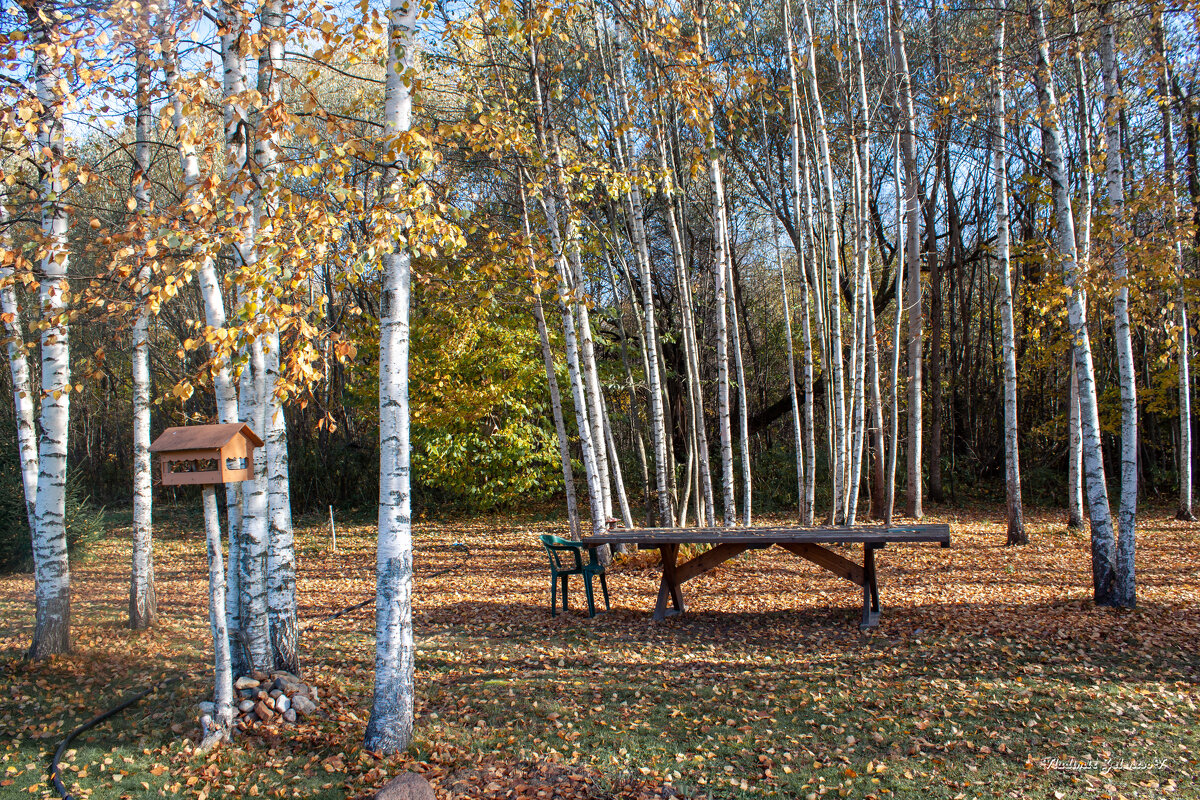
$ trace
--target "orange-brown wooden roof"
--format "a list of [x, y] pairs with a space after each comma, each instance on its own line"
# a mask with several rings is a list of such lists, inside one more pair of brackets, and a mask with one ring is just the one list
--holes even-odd
[[244, 423], [229, 423], [166, 428], [154, 441], [150, 447], [151, 452], [167, 452], [184, 450], [221, 448], [227, 444], [237, 435], [242, 434], [256, 447], [263, 447], [263, 441]]

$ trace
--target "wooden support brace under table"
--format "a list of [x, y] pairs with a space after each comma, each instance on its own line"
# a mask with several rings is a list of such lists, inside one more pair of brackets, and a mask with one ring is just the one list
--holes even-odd
[[[935, 543], [949, 548], [949, 527], [943, 524], [898, 527], [756, 528], [746, 529], [711, 528], [673, 529], [668, 528], [620, 529], [584, 539], [585, 545], [594, 546], [632, 543], [644, 548], [656, 548], [661, 551], [663, 571], [653, 617], [657, 621], [685, 611], [681, 588], [682, 584], [751, 549], [765, 549], [776, 545], [864, 589], [861, 629], [876, 627], [881, 611], [874, 552], [890, 543]], [[862, 565], [820, 545], [861, 543], [864, 549]], [[677, 563], [679, 547], [683, 544], [710, 544], [710, 549], [681, 564]]]

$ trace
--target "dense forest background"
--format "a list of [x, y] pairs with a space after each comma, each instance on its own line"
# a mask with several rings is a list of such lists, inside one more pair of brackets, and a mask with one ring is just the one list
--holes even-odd
[[[650, 509], [653, 477], [647, 466], [648, 385], [639, 338], [643, 281], [649, 281], [661, 351], [669, 457], [682, 486], [691, 446], [683, 304], [692, 307], [711, 464], [719, 463], [712, 190], [705, 171], [707, 114], [723, 166], [732, 300], [745, 380], [732, 379], [733, 403], [744, 393], [756, 510], [781, 510], [797, 506], [783, 287], [795, 318], [803, 277], [795, 256], [802, 236], [790, 179], [789, 78], [782, 6], [708, 5], [705, 21], [711, 60], [690, 63], [679, 55], [695, 49], [697, 11], [629, 3], [520, 6], [485, 3], [432, 6], [413, 126], [425, 139], [426, 178], [442, 218], [456, 226], [461, 246], [418, 253], [414, 260], [412, 335], [413, 469], [418, 510], [488, 511], [562, 496], [563, 480], [522, 241], [520, 184], [536, 121], [527, 110], [529, 61], [511, 19], [537, 19], [550, 92], [544, 107], [562, 142], [582, 252], [583, 285], [614, 440], [633, 505]], [[377, 497], [379, 272], [371, 265], [372, 204], [379, 200], [378, 174], [366, 147], [382, 104], [378, 45], [329, 7], [289, 5], [280, 125], [282, 177], [295, 276], [283, 282], [284, 350], [291, 354], [286, 403], [293, 507], [300, 510], [372, 505]], [[1200, 222], [1200, 96], [1194, 7], [1129, 3], [1104, 6], [1052, 3], [1046, 9], [1075, 210], [1094, 207], [1087, 297], [1108, 477], [1119, 477], [1119, 381], [1112, 318], [1114, 237], [1103, 208], [1104, 98], [1099, 85], [1101, 15], [1117, 14], [1120, 25], [1132, 328], [1138, 390], [1140, 492], [1149, 499], [1174, 496], [1179, 456], [1179, 303], [1194, 299]], [[1002, 332], [989, 122], [992, 8], [952, 2], [908, 5], [901, 14], [914, 102], [924, 320], [924, 476], [934, 503], [1003, 498], [1004, 489]], [[73, 291], [69, 460], [73, 482], [97, 504], [125, 504], [132, 490], [131, 283], [119, 269], [138, 215], [127, 204], [134, 140], [132, 54], [147, 44], [156, 68], [164, 50], [157, 39], [108, 9], [89, 20], [86, 7], [65, 7], [90, 74], [75, 72], [68, 157], [87, 181], [71, 182], [70, 278]], [[1013, 8], [1009, 27], [1011, 224], [1020, 433], [1026, 503], [1057, 506], [1067, 502], [1070, 376], [1064, 288], [1055, 268], [1053, 204], [1041, 150], [1033, 77], [1036, 49], [1024, 8]], [[846, 7], [813, 6], [816, 75], [824, 96], [844, 266], [855, 261], [854, 147], [861, 126], [869, 142], [869, 267], [882, 383], [891, 381], [897, 250], [897, 111], [888, 6], [869, 0], [859, 5], [869, 119], [857, 112]], [[150, 322], [152, 428], [216, 419], [208, 352], [196, 345], [205, 312], [180, 247], [163, 258], [153, 281], [161, 297]], [[221, 113], [210, 41], [216, 30], [202, 7], [178, 4], [171, 16], [195, 127], [211, 131]], [[150, 194], [164, 228], [177, 227], [184, 198], [166, 88], [156, 72], [151, 83]], [[19, 103], [6, 110], [7, 236], [30, 247], [38, 208], [20, 187]], [[621, 191], [633, 182], [641, 185], [650, 272], [640, 271]], [[817, 451], [826, 452], [830, 427], [819, 353], [815, 371]], [[11, 384], [2, 382], [0, 447], [16, 457]], [[228, 308], [238, 308], [232, 258], [221, 250], [216, 261]], [[561, 307], [546, 296], [547, 329], [555, 352], [562, 352]], [[2, 23], [12, 51], [25, 15], [10, 2]], [[673, 264], [670, 214], [680, 223], [684, 275]], [[818, 506], [828, 502], [827, 459], [817, 458]], [[28, 333], [38, 302], [16, 282]], [[223, 154], [200, 139], [208, 170], [219, 171]], [[630, 107], [613, 97], [618, 58]], [[838, 277], [848, 308], [855, 293], [848, 267]], [[884, 397], [884, 417], [908, 411], [903, 389], [894, 409]], [[1176, 174], [1164, 172], [1164, 143], [1174, 150]], [[1175, 269], [1172, 238], [1183, 246], [1182, 278]], [[659, 176], [664, 164], [678, 192], [669, 196]], [[734, 425], [734, 458], [740, 462], [740, 427]], [[569, 387], [567, 367], [558, 362], [558, 381]], [[899, 459], [897, 484], [905, 483], [906, 459]], [[668, 149], [660, 165], [656, 136]]]

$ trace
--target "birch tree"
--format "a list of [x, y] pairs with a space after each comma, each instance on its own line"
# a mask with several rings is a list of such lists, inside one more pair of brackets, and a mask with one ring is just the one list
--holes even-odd
[[[143, 247], [136, 279], [139, 302], [132, 330], [133, 499], [132, 507], [133, 539], [128, 622], [130, 628], [137, 630], [152, 627], [157, 616], [152, 549], [152, 460], [149, 448], [151, 439], [150, 374], [150, 309], [148, 299], [151, 272]], [[145, 11], [139, 8], [138, 35], [135, 44], [136, 119], [135, 164], [132, 186], [137, 218], [138, 235], [144, 242], [148, 234], [147, 221], [150, 211], [150, 135], [152, 116], [150, 89], [151, 76], [149, 26], [144, 18]]]
[[1100, 427], [1091, 349], [1085, 307], [1077, 261], [1073, 213], [1065, 166], [1062, 126], [1053, 82], [1042, 0], [1028, 0], [1034, 36], [1038, 47], [1035, 82], [1040, 107], [1043, 155], [1047, 163], [1054, 207], [1056, 243], [1065, 286], [1068, 293], [1068, 313], [1079, 398], [1088, 512], [1091, 531], [1093, 578], [1095, 601], [1098, 605], [1111, 605], [1113, 601], [1114, 554], [1115, 544], [1101, 450]]
[[30, 657], [37, 658], [70, 651], [70, 580], [65, 525], [65, 506], [70, 383], [68, 305], [70, 291], [67, 279], [69, 259], [69, 213], [64, 194], [68, 185], [63, 170], [66, 156], [64, 113], [66, 80], [63, 67], [68, 49], [61, 39], [56, 12], [32, 4], [26, 7], [34, 58], [32, 79], [40, 108], [35, 159], [39, 174], [38, 200], [41, 220], [39, 294], [41, 323], [40, 344], [41, 389], [38, 467], [33, 546], [36, 613]]
[[215, 719], [205, 724], [199, 751], [204, 752], [231, 738], [234, 720], [233, 693], [233, 674], [225, 606], [226, 583], [222, 549], [220, 521], [214, 486], [205, 485], [202, 492], [209, 570], [209, 617], [214, 646], [214, 681]]
[[[6, 342], [14, 405], [19, 461], [28, 528], [31, 537], [37, 532], [36, 499], [38, 479], [38, 435], [35, 422], [34, 397], [16, 287], [16, 267], [20, 259], [19, 254], [6, 239], [0, 255], [0, 323]], [[6, 198], [0, 195], [0, 227], [7, 233], [9, 218]]]
[[[412, 622], [412, 554], [410, 424], [408, 383], [411, 281], [410, 256], [405, 243], [398, 235], [392, 251], [383, 257], [380, 332], [379, 407], [380, 427], [380, 487], [376, 579], [376, 634], [375, 677], [372, 707], [364, 741], [364, 749], [394, 754], [408, 748], [413, 736], [414, 682], [414, 644]], [[401, 164], [400, 138], [410, 129], [412, 114], [412, 85], [416, 67], [418, 4], [413, 0], [389, 0], [384, 121], [388, 160]], [[402, 192], [402, 175], [395, 166], [384, 171], [385, 195], [395, 201]]]
[[1129, 309], [1128, 268], [1126, 250], [1127, 235], [1124, 216], [1125, 196], [1125, 175], [1121, 142], [1121, 110], [1123, 103], [1118, 57], [1117, 26], [1112, 6], [1106, 3], [1101, 8], [1102, 19], [1101, 54], [1105, 100], [1106, 161], [1105, 166], [1108, 213], [1112, 221], [1113, 242], [1112, 269], [1118, 286], [1114, 304], [1114, 320], [1121, 403], [1121, 482], [1115, 574], [1112, 596], [1113, 605], [1130, 608], [1136, 604], [1135, 552], [1138, 479], [1138, 414]]
[[919, 520], [923, 515], [922, 444], [922, 341], [923, 319], [920, 268], [920, 201], [919, 194], [920, 176], [916, 159], [916, 115], [914, 109], [912, 82], [908, 64], [905, 36], [902, 27], [903, 13], [901, 0], [891, 0], [892, 28], [892, 45], [898, 79], [902, 118], [900, 143], [904, 161], [906, 218], [906, 257], [908, 275], [905, 293], [908, 330], [907, 370], [908, 376], [906, 515]]
[[1004, 430], [1007, 530], [1007, 545], [1028, 544], [1028, 537], [1024, 526], [1019, 459], [1019, 430], [1017, 416], [1017, 371], [1010, 249], [1007, 161], [1008, 157], [1007, 130], [1005, 40], [1005, 19], [1007, 12], [1005, 0], [1001, 0], [994, 33], [993, 90], [993, 123], [992, 138], [993, 152], [994, 208], [996, 231], [996, 256], [1000, 269], [1002, 348], [1004, 375]]

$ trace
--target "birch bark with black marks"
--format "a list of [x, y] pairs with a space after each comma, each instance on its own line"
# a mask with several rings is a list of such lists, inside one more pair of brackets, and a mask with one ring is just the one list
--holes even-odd
[[[250, 159], [250, 115], [246, 102], [245, 58], [242, 52], [246, 24], [239, 11], [227, 2], [218, 7], [221, 32], [223, 67], [223, 97], [227, 184], [233, 207], [229, 212], [228, 224], [236, 232], [232, 248], [239, 279], [239, 303], [256, 302], [257, 291], [245, 283], [257, 273], [257, 217], [252, 209], [254, 205]], [[229, 570], [237, 572], [238, 597], [228, 600], [237, 604], [236, 651], [245, 650], [246, 669], [269, 672], [273, 665], [270, 642], [266, 579], [266, 564], [268, 529], [268, 503], [266, 489], [266, 458], [254, 459], [253, 475], [241, 485], [241, 518], [237, 547], [231, 547]], [[243, 365], [239, 385], [239, 418], [260, 436], [266, 430], [263, 409], [265, 361], [262, 338], [255, 334], [242, 348]]]
[[1106, 3], [1100, 10], [1104, 24], [1101, 37], [1101, 55], [1105, 96], [1106, 173], [1106, 189], [1114, 241], [1112, 268], [1118, 288], [1114, 303], [1115, 340], [1118, 366], [1121, 403], [1121, 480], [1113, 605], [1129, 608], [1136, 606], [1136, 577], [1135, 570], [1137, 494], [1138, 490], [1138, 436], [1137, 403], [1132, 338], [1130, 329], [1128, 271], [1126, 247], [1128, 235], [1125, 217], [1125, 174], [1121, 144], [1121, 110], [1124, 100], [1120, 83], [1117, 24], [1112, 6]]
[[[295, 576], [295, 554], [290, 495], [287, 425], [283, 397], [282, 350], [278, 326], [268, 318], [264, 340], [264, 393], [261, 399], [265, 427], [261, 434], [265, 443], [268, 506], [267, 583], [267, 606], [273, 668], [300, 675]], [[260, 238], [270, 246], [276, 234], [275, 221], [279, 203], [279, 175], [278, 152], [280, 135], [274, 124], [267, 121], [281, 101], [284, 49], [282, 0], [266, 0], [260, 9], [260, 34], [266, 38], [258, 63], [258, 91], [270, 114], [260, 114], [255, 156], [259, 171], [258, 213]], [[282, 267], [274, 262], [261, 265], [266, 274], [282, 281]]]
[[[176, 138], [184, 182], [184, 204], [186, 217], [194, 224], [208, 203], [201, 190], [201, 176], [194, 135], [185, 113], [185, 106], [179, 83], [177, 37], [173, 30], [164, 30], [163, 64], [166, 86], [172, 103], [172, 125]], [[229, 554], [227, 561], [226, 602], [227, 625], [230, 637], [237, 642], [239, 629], [241, 493], [241, 483], [224, 485]], [[226, 326], [226, 315], [220, 280], [212, 257], [202, 243], [196, 247], [197, 279], [208, 329], [219, 330]], [[211, 346], [212, 373], [218, 419], [223, 425], [239, 422], [238, 397], [228, 358], [217, 346]], [[231, 655], [234, 672], [247, 671], [241, 647], [234, 647]]]
[[[138, 302], [131, 334], [132, 422], [133, 475], [132, 480], [132, 519], [133, 537], [128, 612], [128, 627], [136, 631], [152, 627], [157, 617], [152, 546], [153, 525], [152, 508], [152, 484], [150, 378], [150, 309], [148, 301], [151, 270], [143, 247], [136, 279]], [[150, 89], [151, 75], [149, 29], [145, 19], [139, 19], [135, 59], [136, 111], [134, 155], [135, 165], [132, 183], [132, 193], [136, 208], [138, 235], [145, 243], [151, 202], [149, 181], [152, 115]]]
[[912, 82], [908, 64], [906, 43], [902, 25], [902, 8], [900, 0], [891, 0], [892, 29], [892, 45], [898, 79], [902, 121], [900, 144], [904, 162], [904, 188], [907, 213], [905, 246], [908, 272], [905, 296], [908, 321], [907, 363], [908, 381], [906, 515], [914, 519], [923, 518], [922, 441], [922, 354], [923, 320], [920, 257], [920, 206], [919, 187], [921, 178], [916, 159], [916, 115], [914, 109]]
[[533, 241], [528, 209], [528, 203], [524, 183], [524, 171], [518, 177], [525, 245], [533, 288], [533, 309], [539, 335], [554, 419], [565, 488], [569, 527], [572, 540], [581, 539], [581, 532], [570, 449], [562, 407], [561, 396], [556, 374], [553, 355], [541, 299], [542, 290], [538, 279], [539, 269], [533, 249]]
[[996, 238], [996, 256], [1000, 266], [999, 276], [1001, 296], [1002, 351], [1004, 367], [1004, 435], [1007, 521], [1007, 545], [1028, 544], [1028, 536], [1024, 527], [1019, 459], [1019, 433], [1017, 409], [1017, 372], [1010, 240], [1008, 171], [1005, 35], [1006, 0], [1001, 0], [993, 41], [993, 120], [992, 145]]
[[[572, 395], [589, 496], [589, 506], [593, 530], [602, 532], [606, 527], [606, 516], [600, 485], [600, 478], [592, 440], [587, 394], [581, 369], [573, 308], [574, 304], [570, 270], [567, 263], [558, 214], [557, 181], [552, 181], [552, 189], [541, 196], [554, 257], [560, 312], [563, 320], [564, 342], [568, 372], [571, 382]], [[546, 113], [542, 95], [539, 55], [531, 36], [529, 51], [530, 78], [534, 104], [534, 120], [538, 144], [543, 166], [551, 163], [546, 134]]]
[[35, 626], [29, 656], [34, 659], [70, 651], [70, 579], [65, 524], [70, 375], [68, 311], [69, 215], [63, 196], [68, 186], [63, 171], [65, 156], [64, 108], [66, 101], [58, 87], [64, 79], [61, 62], [68, 55], [52, 24], [42, 17], [39, 7], [29, 6], [27, 10], [34, 56], [33, 73], [36, 95], [40, 105], [35, 160], [39, 175], [38, 201], [41, 220], [39, 295], [42, 329], [40, 337], [41, 394], [37, 484], [33, 544], [35, 592]]
[[1062, 128], [1052, 78], [1052, 70], [1044, 18], [1043, 0], [1028, 0], [1033, 30], [1038, 47], [1035, 81], [1040, 109], [1044, 159], [1048, 165], [1056, 222], [1056, 243], [1066, 288], [1069, 293], [1068, 314], [1079, 395], [1084, 471], [1091, 536], [1094, 597], [1097, 605], [1111, 605], [1113, 601], [1114, 556], [1115, 544], [1101, 449], [1100, 427], [1091, 349], [1084, 301], [1079, 282], [1081, 278], [1075, 256], [1076, 244], [1071, 199], [1065, 166]]
[[[1091, 165], [1091, 125], [1087, 92], [1087, 72], [1084, 66], [1082, 49], [1080, 45], [1078, 13], [1072, 1], [1070, 11], [1072, 30], [1072, 53], [1076, 84], [1077, 126], [1080, 152], [1079, 185], [1080, 196], [1077, 241], [1077, 258], [1083, 274], [1087, 273], [1090, 265], [1093, 195]], [[1072, 367], [1068, 432], [1068, 528], [1082, 529], [1084, 517], [1082, 436], [1078, 392]]]
[[[412, 544], [409, 380], [411, 257], [404, 242], [395, 241], [393, 251], [383, 256], [380, 319], [379, 413], [380, 417], [380, 484], [376, 573], [375, 679], [371, 712], [364, 739], [364, 749], [389, 754], [401, 752], [411, 744], [413, 736], [415, 642], [412, 621]], [[399, 137], [410, 129], [412, 114], [412, 79], [416, 69], [416, 37], [419, 6], [412, 0], [389, 0], [384, 123], [390, 161], [402, 163]], [[386, 194], [395, 203], [402, 194], [403, 176], [395, 167], [385, 170], [383, 178]]]
[[0, 224], [4, 237], [4, 248], [0, 253], [0, 327], [6, 342], [13, 397], [19, 460], [27, 522], [31, 540], [36, 531], [36, 498], [38, 478], [38, 435], [35, 422], [34, 397], [16, 286], [16, 268], [19, 258], [19, 252], [12, 248], [9, 239], [9, 219], [6, 198], [0, 195]]
[[234, 721], [233, 692], [233, 676], [228, 627], [225, 613], [226, 599], [226, 586], [219, 515], [214, 486], [205, 485], [202, 494], [209, 569], [209, 618], [214, 647], [214, 698], [216, 709], [214, 721], [203, 732], [203, 738], [199, 746], [199, 752], [206, 752], [220, 743], [231, 740]]

